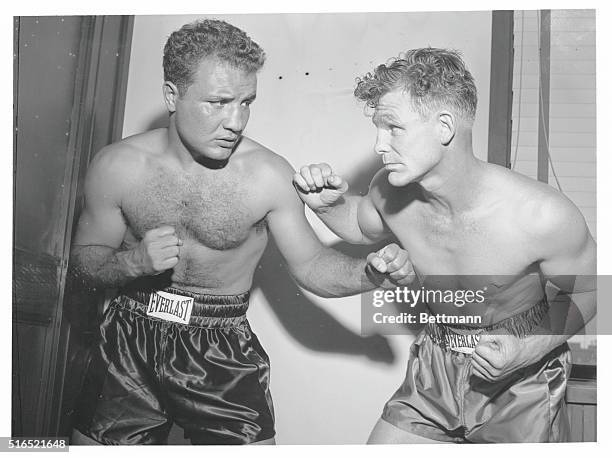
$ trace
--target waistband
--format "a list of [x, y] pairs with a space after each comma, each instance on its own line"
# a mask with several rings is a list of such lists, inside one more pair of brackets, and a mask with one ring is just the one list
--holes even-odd
[[473, 326], [456, 324], [449, 325], [440, 323], [428, 323], [425, 327], [425, 332], [432, 340], [436, 344], [445, 350], [452, 350], [459, 351], [463, 353], [471, 353], [478, 343], [480, 334], [486, 334], [495, 331], [504, 330], [509, 334], [521, 338], [525, 337], [533, 333], [536, 328], [541, 322], [548, 312], [549, 306], [546, 298], [544, 298], [529, 309], [488, 326], [477, 327]]
[[246, 313], [249, 305], [250, 291], [235, 295], [223, 295], [199, 294], [171, 287], [166, 287], [159, 291], [126, 289], [120, 290], [115, 305], [134, 311], [142, 315], [151, 316], [147, 311], [153, 297], [158, 297], [158, 292], [176, 295], [188, 301], [192, 299], [191, 311], [188, 324], [201, 327], [229, 327], [238, 325], [246, 321]]

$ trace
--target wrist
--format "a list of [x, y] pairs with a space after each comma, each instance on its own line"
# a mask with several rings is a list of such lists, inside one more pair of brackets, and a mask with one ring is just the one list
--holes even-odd
[[117, 252], [116, 256], [122, 266], [127, 277], [131, 279], [139, 277], [144, 275], [145, 273], [141, 263], [139, 263], [137, 258], [137, 253], [133, 250]]

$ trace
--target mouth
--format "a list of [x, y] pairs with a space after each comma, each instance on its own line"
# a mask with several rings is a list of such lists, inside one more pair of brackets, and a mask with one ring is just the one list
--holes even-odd
[[220, 147], [229, 149], [233, 149], [237, 142], [239, 138], [240, 137], [224, 137], [222, 138], [217, 138], [215, 141]]
[[395, 170], [399, 168], [401, 168], [402, 164], [396, 163], [384, 163], [384, 168], [388, 170]]

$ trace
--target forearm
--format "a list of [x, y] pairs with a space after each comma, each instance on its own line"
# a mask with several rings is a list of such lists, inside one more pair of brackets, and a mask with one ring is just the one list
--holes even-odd
[[109, 288], [119, 287], [135, 279], [143, 274], [134, 261], [132, 250], [123, 251], [100, 245], [90, 245], [88, 246], [77, 246], [73, 247], [71, 255], [71, 272], [74, 278], [90, 287]]
[[353, 295], [380, 287], [387, 288], [395, 286], [385, 275], [375, 272], [364, 259], [358, 259], [347, 256], [331, 248], [322, 248], [310, 261], [299, 266], [291, 269], [292, 274], [300, 286], [321, 297], [341, 297]]
[[353, 244], [367, 244], [372, 242], [364, 236], [359, 225], [358, 218], [358, 212], [359, 202], [364, 197], [358, 196], [342, 196], [333, 205], [319, 208], [314, 213], [324, 222], [326, 226], [342, 239]]

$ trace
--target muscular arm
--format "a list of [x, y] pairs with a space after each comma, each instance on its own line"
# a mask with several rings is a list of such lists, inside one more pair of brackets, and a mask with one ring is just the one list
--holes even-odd
[[315, 212], [320, 219], [337, 235], [344, 240], [353, 244], [371, 244], [390, 236], [369, 195], [365, 196], [343, 196], [336, 202], [330, 206], [318, 208]]
[[596, 308], [596, 246], [589, 232], [583, 217], [575, 206], [564, 198], [558, 196], [537, 207], [527, 219], [532, 221], [528, 230], [529, 244], [538, 256], [541, 273], [560, 290], [560, 294], [566, 295], [580, 312], [579, 317], [573, 316], [555, 318], [562, 311], [552, 303], [550, 311], [551, 322], [565, 322], [564, 329], [543, 329], [522, 339], [512, 336], [502, 336], [488, 335], [482, 336], [473, 356], [473, 370], [476, 375], [490, 381], [499, 380], [515, 370], [537, 362], [551, 351], [566, 341], [575, 334], [594, 316]]
[[[294, 174], [294, 182], [299, 196], [319, 217], [334, 233], [347, 242], [354, 244], [371, 244], [389, 237], [390, 233], [377, 210], [369, 194], [363, 197], [346, 195], [348, 184], [340, 177], [334, 174], [329, 164], [322, 163], [302, 167], [299, 173]], [[379, 173], [372, 181], [371, 189], [377, 179], [381, 179]]]
[[[536, 239], [540, 245], [542, 256], [540, 263], [541, 272], [551, 283], [559, 289], [559, 294], [567, 297], [580, 313], [576, 316], [561, 317], [566, 328], [553, 330], [552, 335], [543, 335], [531, 336], [528, 340], [529, 346], [535, 350], [538, 346], [543, 354], [553, 349], [581, 330], [593, 317], [596, 311], [596, 245], [579, 210], [570, 202], [563, 200], [547, 203], [541, 211], [540, 236]], [[551, 314], [558, 313], [552, 304]]]
[[126, 157], [126, 152], [111, 149], [101, 151], [96, 157], [89, 168], [85, 183], [85, 205], [77, 226], [71, 254], [71, 271], [77, 278], [91, 286], [106, 288], [119, 287], [140, 276], [156, 274], [172, 267], [178, 260], [178, 240], [174, 234], [174, 229], [170, 227], [156, 228], [146, 233], [142, 240], [129, 249], [122, 250], [120, 247], [128, 229], [121, 211], [121, 198], [130, 179], [126, 172], [133, 175], [136, 167]]
[[279, 249], [286, 260], [290, 271], [302, 287], [322, 297], [338, 297], [350, 295], [375, 288], [377, 285], [371, 271], [367, 268], [365, 260], [352, 258], [330, 248], [323, 246], [310, 226], [304, 215], [304, 207], [291, 185], [291, 177], [293, 170], [287, 162], [279, 158], [275, 158], [272, 171], [264, 182], [272, 184], [275, 199], [273, 208], [267, 216], [269, 227]]
[[71, 258], [72, 270], [75, 275], [92, 286], [107, 287], [114, 287], [122, 285], [139, 275], [131, 261], [129, 251], [124, 252], [118, 249], [123, 239], [127, 229], [120, 208], [120, 193], [121, 189], [120, 178], [114, 174], [119, 170], [116, 166], [117, 159], [113, 151], [101, 151], [93, 160], [88, 171], [85, 183], [85, 204], [79, 219], [72, 247]]

